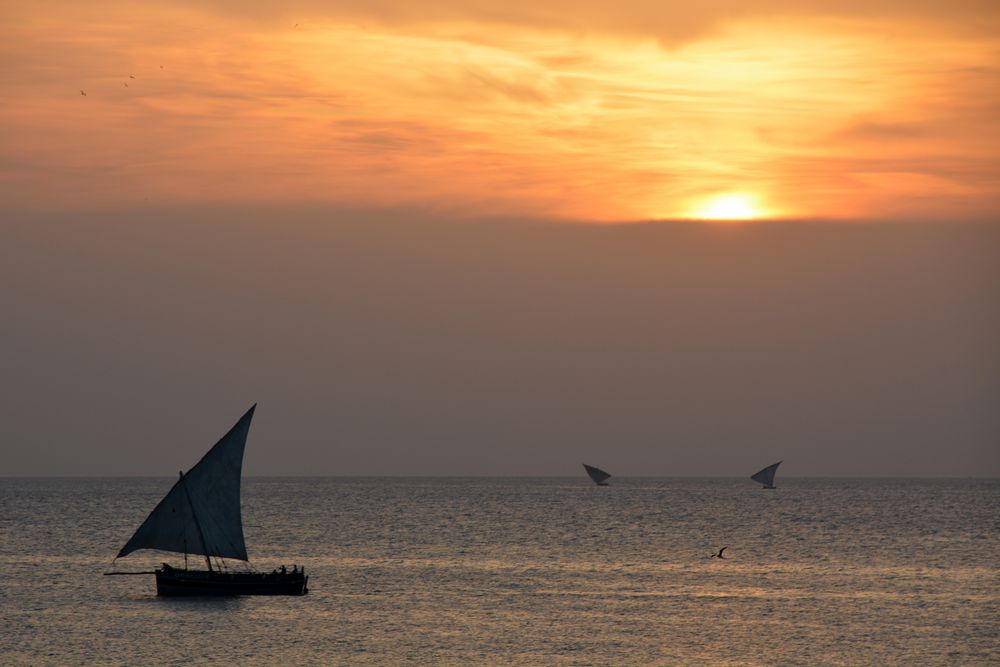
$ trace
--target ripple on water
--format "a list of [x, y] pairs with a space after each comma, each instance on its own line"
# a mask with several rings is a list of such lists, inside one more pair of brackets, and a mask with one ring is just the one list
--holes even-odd
[[[604, 489], [563, 479], [249, 479], [245, 480], [244, 509], [248, 546], [262, 569], [295, 561], [308, 567], [311, 593], [303, 598], [156, 599], [150, 577], [102, 577], [113, 555], [173, 480], [161, 479], [4, 480], [0, 487], [0, 649], [4, 664], [106, 663], [111, 664], [530, 664], [551, 665], [616, 664], [810, 665], [823, 664], [998, 664], [998, 582], [1000, 482], [949, 480], [787, 480], [777, 492], [762, 493], [746, 480], [626, 479]], [[146, 570], [170, 555], [139, 553], [118, 565]], [[725, 561], [707, 557], [728, 544]]]

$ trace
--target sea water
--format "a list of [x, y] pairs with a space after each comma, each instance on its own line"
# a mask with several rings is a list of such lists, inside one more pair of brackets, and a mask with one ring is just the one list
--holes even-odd
[[[174, 479], [0, 479], [0, 663], [7, 665], [123, 664], [332, 665], [1000, 665], [1000, 480], [779, 479], [777, 490], [764, 490], [748, 479], [613, 479], [610, 487], [595, 487], [581, 472], [580, 478], [245, 478], [242, 492], [246, 542], [257, 569], [303, 564], [310, 579], [306, 597], [156, 598], [153, 576], [102, 577], [110, 569], [148, 570], [163, 560], [182, 565], [184, 556], [142, 551], [112, 564], [113, 556], [173, 483]], [[711, 558], [724, 545], [726, 559]]]

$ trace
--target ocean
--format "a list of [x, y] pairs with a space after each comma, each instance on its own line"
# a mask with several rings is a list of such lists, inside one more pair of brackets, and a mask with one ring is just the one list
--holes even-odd
[[[244, 478], [243, 491], [245, 535], [252, 562], [260, 570], [302, 564], [310, 578], [306, 597], [157, 599], [152, 576], [102, 577], [110, 569], [148, 570], [163, 560], [182, 564], [183, 556], [140, 551], [111, 565], [114, 555], [174, 482], [173, 478], [0, 478], [0, 664], [7, 665], [888, 665], [1000, 665], [1000, 480], [973, 479], [778, 479], [777, 490], [765, 490], [746, 478], [612, 478], [610, 487], [595, 487], [581, 472], [580, 478]], [[709, 557], [726, 545], [725, 560]]]

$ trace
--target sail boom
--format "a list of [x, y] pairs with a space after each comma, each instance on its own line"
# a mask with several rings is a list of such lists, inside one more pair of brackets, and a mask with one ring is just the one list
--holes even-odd
[[124, 555], [120, 553], [115, 557], [115, 561], [125, 555], [140, 551], [157, 551], [167, 553], [186, 554], [190, 556], [201, 556], [219, 558], [228, 561], [240, 561], [249, 563], [249, 557], [244, 557], [221, 555], [213, 553], [209, 554], [200, 549], [189, 550], [185, 553], [183, 550], [154, 547], [139, 547], [130, 551]]

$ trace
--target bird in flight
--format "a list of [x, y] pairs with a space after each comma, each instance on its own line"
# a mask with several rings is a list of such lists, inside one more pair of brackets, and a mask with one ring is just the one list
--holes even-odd
[[134, 79], [135, 79], [135, 76], [131, 74], [130, 73], [129, 78]]
[[723, 552], [729, 547], [722, 547], [717, 554], [713, 554], [711, 557], [723, 559], [725, 558], [723, 554]]
[[124, 83], [123, 84], [124, 87], [129, 87], [127, 82], [126, 82]]
[[80, 90], [80, 94], [83, 96], [87, 96], [87, 94], [82, 90]]

